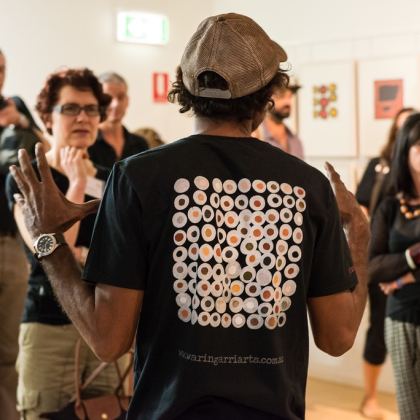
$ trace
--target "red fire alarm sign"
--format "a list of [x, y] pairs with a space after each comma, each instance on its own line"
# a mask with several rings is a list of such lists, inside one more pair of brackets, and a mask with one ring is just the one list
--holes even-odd
[[167, 97], [169, 89], [169, 77], [168, 73], [162, 73], [155, 72], [153, 75], [153, 101], [158, 103], [162, 103], [167, 102]]

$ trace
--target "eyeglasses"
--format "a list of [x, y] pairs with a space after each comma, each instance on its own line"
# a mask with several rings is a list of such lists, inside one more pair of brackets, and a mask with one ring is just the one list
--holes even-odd
[[83, 110], [87, 116], [91, 117], [95, 117], [100, 116], [101, 110], [99, 106], [95, 104], [91, 104], [83, 106], [75, 103], [66, 103], [68, 104], [57, 105], [53, 107], [53, 111], [67, 116], [78, 116]]

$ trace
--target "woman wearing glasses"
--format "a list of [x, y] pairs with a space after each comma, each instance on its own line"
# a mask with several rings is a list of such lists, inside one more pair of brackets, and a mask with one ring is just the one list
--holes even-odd
[[[80, 336], [58, 304], [41, 264], [42, 258], [33, 255], [33, 247], [26, 230], [19, 207], [14, 205], [14, 215], [21, 234], [25, 242], [31, 270], [19, 340], [19, 352], [17, 366], [19, 375], [18, 390], [18, 406], [23, 418], [28, 420], [37, 419], [41, 413], [56, 411], [67, 404], [74, 395], [74, 360], [75, 346]], [[103, 93], [101, 85], [93, 73], [87, 69], [68, 69], [50, 75], [38, 96], [36, 108], [47, 130], [52, 137], [51, 148], [47, 154], [47, 159], [52, 171], [56, 184], [70, 201], [82, 203], [86, 200], [100, 197], [108, 174], [106, 170], [94, 166], [88, 157], [87, 150], [95, 141], [99, 123], [104, 117], [111, 98]], [[76, 258], [83, 264], [84, 252], [89, 245], [94, 219], [93, 215], [65, 231], [64, 238], [73, 251]], [[86, 390], [86, 397], [108, 394], [114, 390], [117, 380], [115, 369], [112, 365], [96, 378]], [[87, 378], [100, 363], [84, 343], [81, 348], [80, 367], [82, 378]], [[19, 191], [10, 176], [7, 185], [9, 201], [13, 207], [13, 194]]]

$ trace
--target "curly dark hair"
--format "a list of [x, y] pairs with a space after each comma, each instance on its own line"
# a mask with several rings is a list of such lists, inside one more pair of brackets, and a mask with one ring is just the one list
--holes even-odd
[[[208, 98], [195, 96], [190, 93], [185, 86], [182, 79], [182, 69], [178, 67], [175, 81], [168, 95], [169, 102], [181, 105], [179, 112], [184, 113], [191, 110], [198, 116], [218, 120], [229, 121], [233, 120], [239, 122], [246, 120], [252, 119], [256, 113], [262, 112], [266, 109], [267, 105], [274, 106], [271, 97], [275, 88], [288, 86], [289, 78], [285, 71], [279, 69], [271, 81], [265, 86], [256, 92], [240, 98], [228, 99]], [[200, 87], [227, 90], [228, 86], [227, 82], [215, 72], [207, 71], [200, 74], [198, 78]]]
[[[65, 86], [70, 86], [81, 91], [91, 91], [97, 100], [100, 108], [100, 118], [102, 122], [106, 117], [106, 111], [112, 99], [111, 97], [103, 92], [102, 86], [98, 79], [90, 69], [86, 68], [78, 69], [66, 69], [55, 72], [49, 75], [42, 89], [37, 98], [36, 109], [45, 125], [49, 116], [52, 112], [53, 108], [58, 102], [61, 89]], [[47, 131], [51, 134], [51, 129], [47, 128]]]

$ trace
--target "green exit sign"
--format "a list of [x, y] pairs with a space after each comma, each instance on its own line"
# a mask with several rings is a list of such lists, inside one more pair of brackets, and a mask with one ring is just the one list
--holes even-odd
[[164, 45], [168, 43], [169, 37], [169, 21], [166, 16], [152, 13], [132, 12], [121, 12], [123, 11], [117, 13], [117, 40], [121, 42], [137, 43], [157, 45]]

